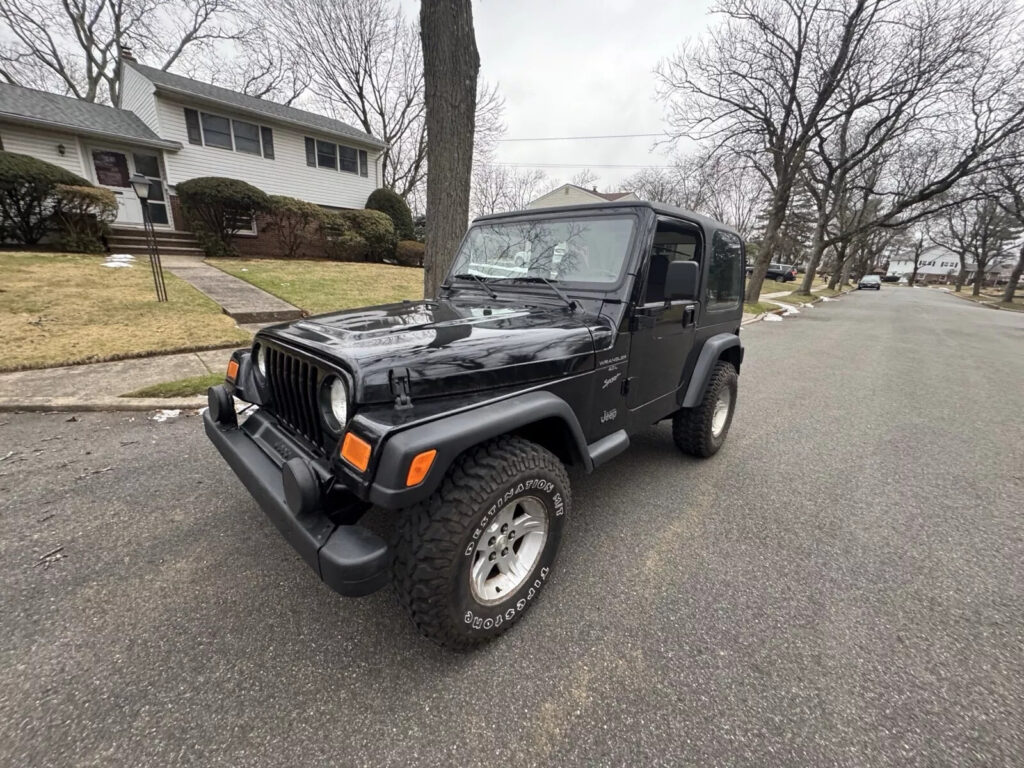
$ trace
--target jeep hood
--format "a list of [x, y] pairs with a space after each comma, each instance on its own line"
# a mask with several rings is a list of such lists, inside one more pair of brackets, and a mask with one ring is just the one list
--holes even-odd
[[259, 336], [286, 347], [301, 349], [340, 364], [353, 375], [356, 401], [362, 405], [394, 401], [390, 378], [394, 370], [400, 376], [407, 368], [412, 399], [523, 385], [557, 378], [595, 368], [593, 325], [608, 326], [607, 321], [581, 311], [570, 313], [566, 307], [507, 302], [482, 303], [462, 298], [384, 305], [323, 315], [264, 330]]

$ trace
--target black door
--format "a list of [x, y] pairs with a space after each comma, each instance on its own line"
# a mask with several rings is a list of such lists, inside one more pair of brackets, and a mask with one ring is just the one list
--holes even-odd
[[636, 309], [633, 321], [632, 341], [630, 345], [628, 407], [632, 410], [642, 407], [662, 397], [675, 393], [681, 384], [685, 364], [694, 343], [695, 321], [698, 306], [692, 301], [646, 303]]

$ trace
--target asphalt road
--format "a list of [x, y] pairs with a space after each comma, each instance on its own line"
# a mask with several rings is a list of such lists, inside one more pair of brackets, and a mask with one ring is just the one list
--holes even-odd
[[524, 621], [497, 643], [470, 655], [452, 655], [418, 638], [388, 591], [360, 600], [341, 599], [322, 586], [269, 524], [207, 442], [195, 415], [161, 423], [129, 414], [1, 415], [0, 476], [0, 766], [487, 765], [1007, 766], [1024, 764], [1024, 315], [988, 310], [927, 289], [889, 289], [821, 305], [780, 323], [759, 323], [742, 331], [747, 348], [738, 410], [726, 448], [711, 461], [690, 460], [674, 451], [667, 427], [653, 428], [595, 476], [574, 476], [575, 506], [553, 581]]

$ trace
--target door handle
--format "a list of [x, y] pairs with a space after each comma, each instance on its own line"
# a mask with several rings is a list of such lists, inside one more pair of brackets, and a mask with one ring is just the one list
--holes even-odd
[[684, 308], [682, 322], [683, 327], [687, 327], [694, 324], [695, 320], [696, 309], [696, 305], [689, 305]]

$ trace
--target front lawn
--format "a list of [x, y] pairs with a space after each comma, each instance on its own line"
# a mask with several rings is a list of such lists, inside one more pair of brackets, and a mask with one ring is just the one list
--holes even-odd
[[267, 260], [217, 259], [207, 260], [207, 263], [248, 282], [296, 306], [315, 314], [337, 310], [395, 302], [405, 299], [420, 300], [423, 296], [423, 269], [380, 264], [303, 260]]
[[4, 342], [4, 353], [0, 360], [0, 371], [6, 371], [118, 359], [144, 355], [245, 344], [250, 338], [212, 301], [165, 270], [168, 303], [157, 303], [148, 261], [139, 258], [131, 268], [102, 267], [103, 257], [54, 253], [0, 252], [0, 337]]
[[223, 373], [215, 373], [152, 385], [132, 392], [121, 395], [121, 397], [134, 398], [168, 398], [193, 396], [205, 394], [210, 387], [223, 383], [225, 378]]
[[1012, 304], [1007, 304], [1002, 302], [1003, 291], [996, 293], [983, 291], [981, 295], [977, 296], [972, 296], [970, 287], [967, 287], [959, 293], [951, 292], [954, 295], [970, 301], [1000, 309], [1015, 311], [1024, 311], [1024, 297], [1020, 289], [1016, 292]]

